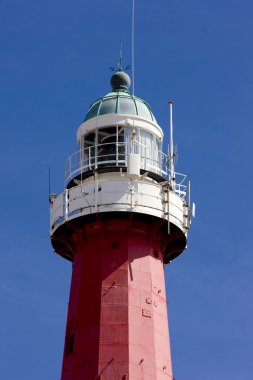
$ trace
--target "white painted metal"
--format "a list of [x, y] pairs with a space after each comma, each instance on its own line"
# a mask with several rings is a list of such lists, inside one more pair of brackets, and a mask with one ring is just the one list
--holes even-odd
[[[52, 234], [62, 223], [68, 220], [98, 212], [118, 211], [127, 212], [131, 211], [156, 216], [160, 218], [168, 220], [180, 228], [186, 234], [185, 222], [184, 218], [185, 212], [185, 201], [173, 191], [169, 191], [169, 205], [164, 202], [164, 188], [154, 181], [146, 177], [134, 180], [129, 180], [127, 174], [115, 173], [104, 173], [88, 178], [80, 185], [72, 188], [57, 196], [53, 201], [51, 208], [50, 230]], [[168, 209], [169, 215], [167, 214]]]
[[185, 203], [184, 206], [184, 227], [185, 229], [189, 229], [190, 225], [189, 212], [189, 208], [188, 203]]
[[64, 193], [62, 193], [58, 195], [51, 199], [50, 208], [50, 228], [56, 228], [57, 222], [61, 224], [63, 220], [64, 216], [64, 211], [63, 207], [64, 201], [63, 199]]
[[169, 218], [170, 214], [170, 192], [169, 185], [166, 186], [167, 203], [167, 212], [168, 228], [168, 233], [169, 235], [171, 231], [170, 226], [170, 216]]
[[172, 108], [173, 102], [171, 101], [169, 102], [170, 108], [170, 160], [169, 158], [170, 165], [171, 181], [171, 185], [173, 189], [174, 187], [175, 179], [175, 175], [174, 158], [174, 153], [173, 136], [173, 119]]
[[194, 202], [192, 204], [192, 214], [193, 218], [195, 218], [196, 212], [196, 206]]
[[[67, 158], [65, 169], [65, 180], [67, 184], [74, 178], [81, 174], [91, 170], [95, 170], [106, 165], [117, 167], [127, 166], [127, 152], [131, 152], [140, 153], [140, 169], [146, 171], [150, 171], [166, 179], [170, 178], [171, 176], [168, 166], [168, 156], [161, 151], [155, 149], [151, 150], [153, 154], [150, 154], [150, 147], [148, 147], [135, 140], [125, 143], [115, 143], [115, 152], [101, 155], [99, 152], [101, 148], [105, 148], [113, 144], [101, 144], [89, 147], [84, 149], [81, 155], [79, 150]], [[186, 175], [180, 173], [174, 172], [174, 190], [184, 198], [186, 194], [186, 187], [184, 183]], [[123, 149], [125, 153], [121, 153]]]
[[187, 200], [188, 217], [187, 224], [188, 224], [188, 228], [190, 227], [191, 211], [191, 186], [190, 179], [187, 184], [188, 202]]
[[89, 132], [94, 131], [99, 128], [111, 126], [138, 127], [148, 131], [153, 134], [157, 136], [158, 138], [163, 139], [163, 132], [161, 128], [158, 124], [153, 121], [148, 120], [140, 117], [136, 115], [130, 116], [132, 115], [112, 114], [104, 114], [106, 115], [101, 115], [88, 120], [81, 124], [82, 125], [78, 128], [77, 135], [78, 142], [80, 141], [81, 137]]
[[140, 177], [140, 154], [130, 153], [128, 153], [127, 158], [127, 174], [130, 179], [136, 179]]
[[[170, 223], [176, 225], [186, 236], [190, 225], [190, 184], [185, 185], [186, 175], [175, 172], [173, 137], [172, 102], [170, 102], [170, 148], [167, 156], [160, 150], [163, 139], [163, 131], [157, 123], [140, 117], [136, 115], [110, 114], [101, 115], [88, 120], [79, 127], [77, 134], [79, 150], [67, 159], [65, 170], [66, 187], [74, 185], [57, 196], [51, 197], [50, 214], [50, 230], [51, 234], [66, 221], [86, 215], [113, 211], [142, 213], [155, 216], [168, 221], [168, 233], [170, 233]], [[149, 178], [150, 172], [156, 175], [156, 180]], [[119, 170], [114, 172], [106, 171], [108, 167]], [[108, 132], [110, 127], [115, 127], [112, 133]], [[107, 172], [101, 174], [99, 168]]]

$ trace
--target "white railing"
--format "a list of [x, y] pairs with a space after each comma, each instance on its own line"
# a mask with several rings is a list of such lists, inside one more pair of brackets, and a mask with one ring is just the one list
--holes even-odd
[[[179, 226], [186, 228], [186, 204], [185, 200], [178, 196], [177, 191], [171, 192], [168, 196], [168, 189], [161, 187], [161, 184], [143, 180], [138, 180], [135, 184], [131, 184], [134, 188], [134, 193], [130, 190], [128, 177], [114, 177], [110, 182], [105, 178], [96, 179], [90, 178], [87, 183], [78, 185], [69, 189], [65, 189], [65, 191], [57, 196], [52, 194], [50, 198], [50, 228], [52, 232], [67, 220], [99, 212], [124, 211], [139, 212], [166, 219], [170, 217], [172, 222]], [[99, 186], [102, 191], [98, 191]]]
[[[144, 145], [135, 140], [129, 143], [123, 142], [125, 143], [108, 143], [93, 145], [70, 155], [66, 161], [65, 170], [65, 179], [66, 185], [73, 179], [83, 174], [88, 171], [106, 167], [127, 167], [127, 154], [131, 152], [140, 154], [140, 169], [154, 173], [162, 177], [169, 182], [172, 180], [169, 168], [169, 157], [161, 151]], [[175, 178], [173, 182], [173, 191], [182, 198], [185, 198], [187, 193], [187, 188], [185, 184], [186, 175], [179, 173], [175, 173]]]

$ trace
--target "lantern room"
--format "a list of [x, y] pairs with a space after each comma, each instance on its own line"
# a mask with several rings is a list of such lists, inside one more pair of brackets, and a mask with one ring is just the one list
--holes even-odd
[[83, 122], [77, 131], [78, 151], [68, 158], [65, 170], [66, 186], [69, 188], [74, 186], [77, 180], [83, 179], [93, 175], [94, 169], [98, 172], [116, 172], [121, 171], [126, 172], [128, 167], [129, 155], [135, 155], [135, 165], [140, 166], [134, 169], [141, 174], [146, 173], [152, 178], [158, 181], [162, 181], [167, 174], [167, 157], [162, 152], [163, 132], [156, 120], [148, 103], [141, 99], [135, 96], [130, 94], [129, 89], [131, 82], [129, 77], [124, 71], [119, 71], [114, 73], [111, 79], [112, 91], [103, 97], [93, 102], [90, 107]]

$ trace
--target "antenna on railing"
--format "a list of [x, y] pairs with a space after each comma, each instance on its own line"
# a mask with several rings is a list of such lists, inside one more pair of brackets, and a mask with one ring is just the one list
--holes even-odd
[[173, 135], [173, 114], [172, 110], [173, 102], [172, 100], [169, 101], [170, 113], [170, 141], [169, 148], [169, 160], [170, 176], [171, 174], [170, 181], [171, 188], [174, 189], [175, 179], [175, 171], [174, 154]]

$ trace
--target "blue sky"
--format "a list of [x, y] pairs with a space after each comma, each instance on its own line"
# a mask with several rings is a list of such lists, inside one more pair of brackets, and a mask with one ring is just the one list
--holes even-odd
[[[174, 118], [175, 138], [179, 153], [178, 171], [187, 173], [192, 181], [192, 196], [197, 205], [197, 215], [190, 233], [188, 250], [166, 268], [167, 295], [169, 300], [169, 316], [174, 374], [176, 380], [253, 380], [252, 277], [253, 266], [252, 247], [253, 243], [252, 228], [253, 217], [251, 195], [253, 185], [252, 166], [253, 54], [252, 50], [253, 30], [252, 18], [253, 4], [248, 0], [164, 1], [136, 0], [136, 94], [148, 101], [168, 140], [168, 99], [174, 98]], [[48, 181], [48, 168], [51, 167], [53, 192], [63, 191], [65, 158], [76, 150], [76, 130], [82, 121], [91, 101], [109, 92], [110, 66], [117, 64], [120, 37], [123, 38], [124, 64], [131, 63], [131, 0], [88, 0], [62, 1], [0, 0], [0, 120], [1, 130], [0, 149], [1, 193], [0, 316], [0, 371], [2, 380], [32, 380], [59, 379], [60, 375], [71, 270], [71, 265], [52, 253], [49, 238]]]

